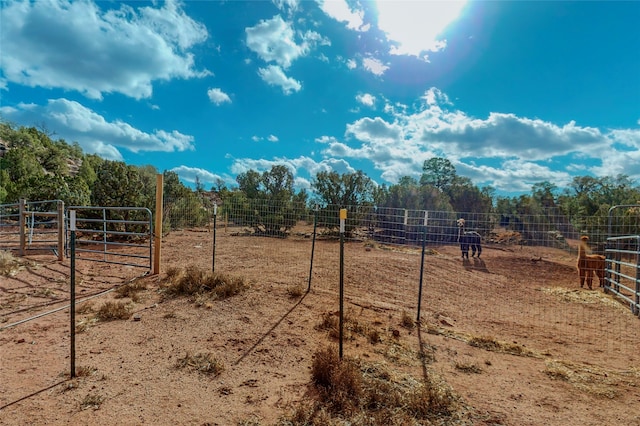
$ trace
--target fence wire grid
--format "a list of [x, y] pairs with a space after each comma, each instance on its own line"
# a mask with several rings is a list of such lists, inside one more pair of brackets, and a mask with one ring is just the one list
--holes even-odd
[[[351, 305], [383, 310], [390, 308], [415, 313], [418, 305], [418, 288], [423, 284], [421, 317], [437, 323], [451, 318], [468, 332], [508, 341], [526, 341], [534, 322], [540, 325], [535, 332], [546, 335], [551, 343], [576, 340], [586, 346], [591, 345], [594, 331], [603, 337], [598, 344], [605, 353], [624, 347], [635, 346], [640, 340], [640, 322], [628, 306], [600, 290], [595, 278], [595, 292], [580, 291], [576, 260], [577, 248], [581, 235], [589, 235], [590, 252], [605, 254], [608, 236], [640, 234], [640, 218], [637, 207], [616, 211], [609, 221], [587, 233], [569, 217], [551, 209], [540, 215], [512, 215], [401, 209], [370, 206], [307, 206], [263, 200], [232, 200], [216, 205], [217, 240], [215, 271], [236, 272], [241, 264], [242, 273], [284, 285], [300, 285], [309, 280], [313, 289], [337, 294], [339, 247], [339, 210], [348, 209], [345, 227], [345, 290]], [[167, 236], [178, 229], [205, 228], [211, 232], [214, 208], [193, 210], [178, 202], [165, 200], [163, 228]], [[462, 217], [465, 231], [475, 231], [481, 235], [483, 253], [480, 259], [461, 260], [459, 241], [461, 230], [457, 223]], [[593, 304], [609, 304], [606, 317], [593, 318]], [[201, 237], [206, 248], [211, 236], [206, 234]], [[423, 245], [427, 256], [422, 264]]]

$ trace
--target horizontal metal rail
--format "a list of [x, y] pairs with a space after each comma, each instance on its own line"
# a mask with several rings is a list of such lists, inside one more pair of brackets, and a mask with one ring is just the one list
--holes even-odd
[[[72, 210], [76, 212], [76, 246], [75, 251], [78, 258], [83, 260], [152, 269], [152, 235], [153, 229], [151, 212], [148, 208], [125, 207], [72, 206], [67, 209], [67, 213]], [[67, 249], [69, 245], [70, 232], [67, 232]], [[93, 236], [98, 238], [88, 239], [86, 236]], [[123, 218], [129, 216], [135, 216], [131, 219]], [[146, 220], [141, 220], [139, 216], [144, 216]]]
[[[60, 200], [51, 200], [31, 202], [21, 199], [19, 203], [0, 205], [0, 248], [10, 250], [17, 250], [22, 257], [28, 250], [51, 251], [58, 255], [58, 260], [63, 260], [64, 246], [64, 203]], [[53, 234], [57, 235], [55, 239], [50, 239]]]
[[607, 266], [604, 287], [605, 292], [612, 293], [628, 304], [632, 312], [640, 317], [640, 235], [623, 236], [609, 237], [607, 240], [607, 247], [605, 251], [607, 259]]

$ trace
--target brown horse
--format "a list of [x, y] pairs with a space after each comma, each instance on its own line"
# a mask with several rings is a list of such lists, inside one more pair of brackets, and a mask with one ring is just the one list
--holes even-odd
[[605, 266], [605, 256], [594, 254], [586, 254], [588, 236], [582, 236], [578, 249], [577, 267], [579, 272], [580, 282], [580, 287], [583, 289], [586, 277], [586, 282], [589, 289], [592, 289], [592, 282], [594, 272], [598, 277], [600, 286], [604, 286]]

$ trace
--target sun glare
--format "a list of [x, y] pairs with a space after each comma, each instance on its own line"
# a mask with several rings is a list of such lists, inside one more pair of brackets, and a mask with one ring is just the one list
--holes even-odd
[[426, 52], [433, 52], [443, 49], [447, 41], [437, 38], [449, 25], [459, 17], [467, 1], [399, 1], [379, 0], [376, 4], [378, 12], [378, 27], [387, 34], [388, 39], [399, 44], [393, 48], [390, 53], [399, 55], [403, 54], [412, 55], [427, 59]]

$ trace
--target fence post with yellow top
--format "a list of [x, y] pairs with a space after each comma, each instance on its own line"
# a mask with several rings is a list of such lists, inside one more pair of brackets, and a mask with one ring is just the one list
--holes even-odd
[[340, 219], [340, 261], [339, 304], [339, 356], [341, 360], [343, 356], [343, 339], [344, 317], [344, 244], [345, 222], [347, 218], [347, 209], [340, 209], [339, 217]]

